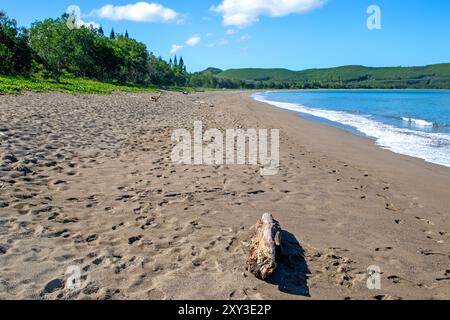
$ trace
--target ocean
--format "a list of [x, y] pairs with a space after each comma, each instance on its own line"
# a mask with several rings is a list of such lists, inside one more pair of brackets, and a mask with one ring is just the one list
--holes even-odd
[[302, 116], [309, 119], [326, 123], [348, 131], [374, 140], [381, 147], [393, 152], [419, 158], [432, 163], [450, 167], [450, 90], [319, 90], [315, 91], [274, 91], [262, 92], [253, 94], [253, 99], [281, 108], [297, 112]]

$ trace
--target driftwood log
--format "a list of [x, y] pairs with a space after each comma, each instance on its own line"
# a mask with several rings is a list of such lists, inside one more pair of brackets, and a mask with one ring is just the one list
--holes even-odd
[[281, 229], [278, 222], [274, 220], [272, 215], [268, 213], [265, 213], [255, 226], [256, 230], [254, 237], [252, 241], [249, 255], [246, 262], [247, 268], [248, 271], [258, 278], [263, 280], [273, 273], [277, 266], [276, 259], [276, 255], [277, 247], [281, 247]]

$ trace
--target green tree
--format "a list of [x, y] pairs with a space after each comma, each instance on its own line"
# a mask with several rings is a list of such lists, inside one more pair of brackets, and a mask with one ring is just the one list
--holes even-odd
[[0, 11], [0, 73], [5, 74], [13, 74], [28, 73], [31, 68], [32, 59], [31, 54], [31, 50], [28, 44], [28, 31], [23, 28], [18, 28], [15, 20], [9, 18], [4, 11]]
[[178, 67], [178, 60], [176, 55], [175, 55], [173, 63], [173, 67], [176, 68]]
[[116, 35], [113, 27], [111, 30], [110, 37], [110, 39], [114, 40], [115, 38], [116, 40]]
[[185, 71], [185, 66], [183, 58], [184, 57], [180, 57], [179, 63], [178, 66], [181, 70]]
[[174, 85], [174, 74], [172, 69], [170, 65], [160, 57], [158, 58], [152, 55], [150, 58], [148, 66], [149, 74], [150, 78], [150, 82], [156, 85]]
[[71, 30], [67, 27], [66, 22], [69, 17], [67, 14], [58, 19], [47, 19], [41, 22], [34, 23], [31, 28], [29, 42], [35, 58], [36, 62], [44, 66], [44, 75], [50, 77], [59, 78], [65, 69], [69, 69], [70, 65], [74, 59], [75, 48], [73, 48], [72, 38], [70, 34]]
[[144, 83], [149, 80], [148, 71], [147, 67], [149, 59], [149, 54], [145, 45], [133, 39], [128, 38], [124, 36], [120, 36], [117, 41], [119, 47], [123, 56], [123, 63], [121, 66], [119, 74], [119, 80], [122, 82]]

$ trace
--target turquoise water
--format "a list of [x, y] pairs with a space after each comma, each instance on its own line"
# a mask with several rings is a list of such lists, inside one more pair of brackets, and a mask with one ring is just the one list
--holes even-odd
[[253, 99], [268, 103], [280, 108], [296, 111], [304, 117], [330, 124], [356, 134], [363, 135], [375, 140], [380, 147], [399, 153], [420, 158], [430, 162], [450, 167], [450, 90], [362, 90], [320, 91], [272, 91], [254, 94]]

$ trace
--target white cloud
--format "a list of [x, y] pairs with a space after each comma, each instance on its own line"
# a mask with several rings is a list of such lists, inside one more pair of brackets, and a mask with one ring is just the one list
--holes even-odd
[[195, 35], [186, 40], [186, 44], [190, 46], [195, 46], [200, 43], [201, 39], [199, 36]]
[[170, 51], [170, 54], [173, 54], [171, 55], [175, 54], [182, 49], [183, 49], [183, 46], [181, 45], [173, 44]]
[[226, 29], [226, 34], [229, 35], [234, 35], [236, 32], [236, 30], [232, 29], [228, 29], [227, 31]]
[[260, 16], [280, 17], [295, 13], [304, 13], [322, 6], [326, 0], [222, 0], [222, 3], [217, 6], [211, 7], [211, 10], [222, 14], [223, 18], [223, 24], [226, 26], [234, 26], [242, 28], [249, 26], [259, 21]]
[[169, 8], [167, 8], [158, 3], [138, 2], [137, 3], [120, 6], [115, 6], [111, 4], [105, 5], [99, 9], [96, 9], [91, 12], [91, 15], [106, 19], [115, 20], [127, 20], [143, 22], [178, 22], [179, 13]]

